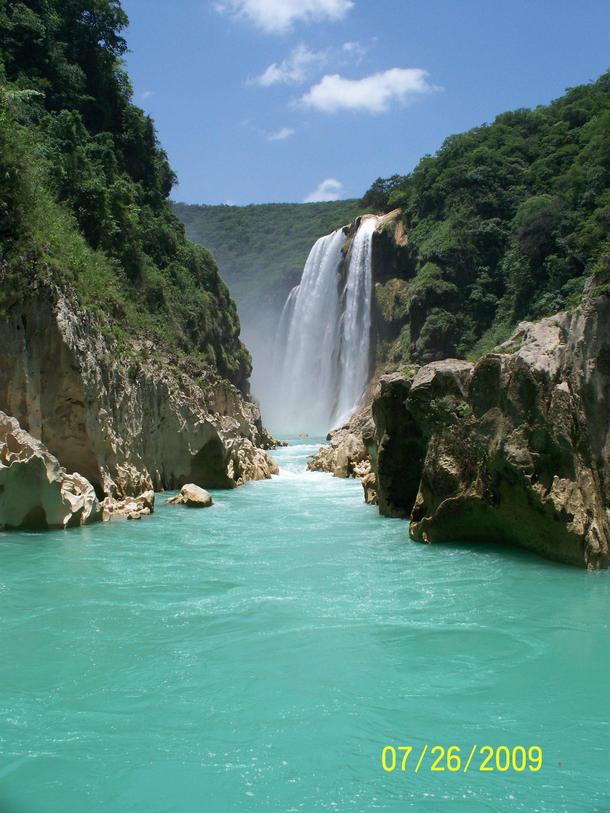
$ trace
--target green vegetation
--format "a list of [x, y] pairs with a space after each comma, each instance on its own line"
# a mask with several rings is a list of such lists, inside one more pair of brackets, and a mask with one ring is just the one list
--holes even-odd
[[242, 318], [255, 314], [262, 308], [278, 314], [291, 288], [298, 283], [309, 251], [318, 238], [352, 221], [365, 210], [357, 200], [301, 204], [268, 204], [239, 207], [226, 205], [218, 206], [174, 204], [174, 211], [184, 224], [189, 239], [209, 247], [217, 259], [221, 274], [239, 305]]
[[101, 328], [127, 350], [135, 337], [152, 339], [157, 346], [195, 357], [198, 361], [209, 364], [240, 385], [249, 373], [251, 359], [239, 339], [237, 312], [209, 251], [186, 241], [184, 230], [167, 200], [175, 178], [158, 143], [152, 120], [131, 102], [131, 86], [120, 61], [127, 47], [121, 33], [128, 22], [118, 0], [0, 0], [0, 306], [5, 310], [30, 293], [34, 284], [57, 285], [96, 315]]
[[400, 206], [409, 232], [410, 261], [405, 277], [410, 278], [408, 310], [409, 329], [408, 342], [396, 341], [393, 350], [397, 359], [425, 361], [449, 355], [476, 357], [507, 337], [518, 320], [541, 317], [579, 303], [585, 281], [608, 250], [610, 230], [610, 71], [593, 84], [573, 88], [551, 105], [501, 114], [493, 123], [447, 139], [437, 155], [424, 157], [410, 175], [376, 180], [362, 200], [363, 206], [372, 211], [388, 211]]

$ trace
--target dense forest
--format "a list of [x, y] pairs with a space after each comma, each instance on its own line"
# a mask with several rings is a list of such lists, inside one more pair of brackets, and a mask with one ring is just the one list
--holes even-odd
[[476, 355], [505, 338], [518, 319], [539, 317], [578, 304], [585, 278], [604, 260], [610, 229], [610, 72], [591, 84], [574, 88], [549, 106], [501, 114], [493, 123], [449, 138], [437, 154], [423, 158], [411, 174], [376, 180], [361, 201], [247, 206], [190, 206], [168, 202], [175, 179], [149, 117], [131, 101], [131, 89], [123, 64], [127, 18], [118, 0], [0, 0], [0, 309], [31, 293], [37, 284], [59, 285], [93, 314], [117, 348], [129, 353], [135, 334], [214, 366], [239, 384], [249, 375], [250, 358], [240, 341], [237, 312], [208, 248], [215, 253], [222, 273], [248, 319], [263, 308], [275, 315], [300, 275], [309, 249], [319, 236], [352, 220], [359, 212], [402, 209], [409, 236], [408, 257], [402, 268], [405, 283], [393, 308], [401, 312], [403, 329], [391, 352], [397, 360]]
[[208, 247], [216, 258], [222, 275], [238, 304], [242, 318], [247, 320], [261, 310], [280, 311], [291, 288], [298, 283], [309, 251], [318, 238], [351, 221], [364, 210], [358, 200], [341, 201], [300, 204], [266, 204], [243, 206], [222, 206], [174, 204], [174, 211], [185, 225], [189, 239]]
[[382, 212], [401, 207], [409, 237], [409, 256], [404, 268], [407, 284], [400, 293], [403, 330], [393, 349], [396, 360], [428, 360], [453, 355], [476, 356], [507, 337], [512, 327], [521, 319], [535, 319], [578, 304], [586, 277], [602, 264], [610, 246], [610, 72], [592, 84], [576, 87], [549, 105], [500, 114], [493, 123], [447, 139], [436, 156], [425, 156], [410, 175], [376, 180], [361, 201], [365, 209]]
[[132, 91], [121, 61], [127, 46], [121, 34], [128, 22], [118, 0], [0, 0], [0, 306], [4, 311], [42, 282], [49, 289], [58, 285], [96, 316], [103, 330], [126, 353], [134, 336], [147, 337], [158, 345], [214, 365], [224, 374], [240, 385], [250, 372], [250, 358], [239, 339], [239, 323], [234, 305], [209, 251], [186, 241], [183, 226], [172, 212], [168, 199], [175, 177], [157, 140], [152, 120], [131, 102]]

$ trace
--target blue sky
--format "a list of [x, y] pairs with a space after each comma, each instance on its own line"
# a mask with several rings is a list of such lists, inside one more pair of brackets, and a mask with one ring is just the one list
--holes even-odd
[[595, 79], [610, 65], [610, 3], [606, 0], [409, 0], [175, 0], [123, 0], [130, 19], [127, 62], [136, 101], [154, 118], [161, 141], [179, 178], [173, 199], [194, 203], [256, 203], [359, 197], [376, 177], [408, 172], [424, 154], [436, 151], [446, 136], [492, 120], [501, 111], [550, 102], [568, 87]]

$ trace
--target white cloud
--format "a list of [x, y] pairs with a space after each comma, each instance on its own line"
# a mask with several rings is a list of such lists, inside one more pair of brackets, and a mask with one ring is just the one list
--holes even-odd
[[341, 49], [344, 54], [351, 60], [356, 62], [357, 64], [361, 62], [369, 49], [367, 46], [358, 41], [349, 41], [342, 44]]
[[333, 49], [314, 51], [303, 44], [299, 44], [286, 59], [270, 64], [263, 73], [253, 79], [249, 79], [247, 83], [267, 87], [278, 84], [298, 84], [321, 72], [323, 67], [333, 62], [338, 65], [359, 64], [367, 53], [370, 47], [358, 41], [349, 41]]
[[145, 90], [140, 94], [142, 100], [145, 100], [154, 95], [154, 91], [150, 90]]
[[338, 74], [326, 75], [301, 98], [301, 105], [327, 113], [333, 113], [340, 110], [363, 111], [371, 113], [382, 113], [387, 111], [393, 102], [404, 104], [414, 95], [430, 92], [437, 89], [428, 82], [428, 72], [418, 68], [395, 68], [355, 80], [344, 78]]
[[333, 178], [327, 178], [319, 184], [316, 189], [304, 198], [303, 203], [323, 201], [334, 201], [339, 199], [343, 190], [343, 184], [339, 181]]
[[285, 126], [276, 131], [272, 132], [267, 135], [267, 140], [272, 141], [281, 141], [286, 139], [290, 137], [295, 134], [295, 129]]
[[317, 22], [327, 20], [335, 21], [341, 19], [353, 6], [353, 0], [221, 0], [214, 5], [217, 11], [245, 18], [266, 32], [281, 33], [290, 30], [295, 22], [299, 21], [310, 22]]
[[276, 84], [297, 84], [306, 80], [314, 69], [324, 64], [327, 58], [327, 53], [322, 51], [314, 52], [302, 44], [294, 49], [288, 58], [279, 63], [273, 63], [260, 75], [249, 81], [249, 84], [255, 84], [267, 87]]

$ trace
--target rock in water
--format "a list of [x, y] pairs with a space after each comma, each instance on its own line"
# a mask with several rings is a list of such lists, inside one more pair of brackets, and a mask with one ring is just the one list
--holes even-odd
[[184, 485], [181, 489], [180, 494], [168, 500], [168, 504], [181, 505], [185, 505], [189, 507], [205, 508], [213, 505], [213, 500], [210, 494], [204, 489], [194, 484], [190, 483]]
[[93, 486], [78, 473], [68, 474], [55, 457], [51, 455], [44, 445], [22, 429], [17, 420], [0, 411], [0, 528], [63, 528], [101, 520], [101, 510]]
[[331, 445], [320, 448], [318, 452], [307, 461], [308, 470], [332, 473], [335, 477], [344, 478], [354, 477], [362, 479], [370, 473], [370, 461], [368, 452], [363, 438], [367, 432], [372, 435], [373, 431], [372, 422], [370, 416], [370, 404], [366, 408], [357, 412], [347, 424], [330, 432], [327, 438]]
[[120, 518], [122, 517], [131, 520], [137, 519], [137, 520], [154, 513], [155, 495], [151, 489], [135, 497], [130, 497], [120, 500], [115, 499], [109, 496], [102, 501], [103, 520], [107, 521], [116, 517]]
[[509, 341], [474, 364], [450, 359], [425, 365], [414, 377], [388, 376], [381, 381], [373, 407], [377, 448], [373, 458], [380, 511], [385, 515], [411, 516], [410, 535], [417, 541], [432, 543], [446, 541], [501, 542], [525, 547], [551, 559], [592, 569], [609, 567], [610, 524], [610, 298], [603, 296], [587, 296], [578, 312], [560, 314], [536, 323], [522, 323]]

